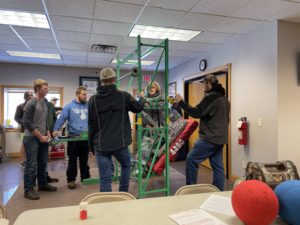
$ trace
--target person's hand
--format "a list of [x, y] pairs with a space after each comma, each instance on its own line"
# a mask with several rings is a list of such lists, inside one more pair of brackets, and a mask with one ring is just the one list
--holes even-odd
[[54, 131], [52, 134], [53, 137], [57, 137], [59, 134], [59, 132], [58, 131]]
[[141, 91], [140, 93], [140, 97], [144, 97], [144, 91]]
[[182, 101], [183, 99], [183, 98], [180, 94], [176, 94], [175, 96], [175, 100], [177, 104], [178, 103]]
[[39, 138], [40, 142], [45, 143], [49, 143], [50, 138], [47, 136], [42, 136]]

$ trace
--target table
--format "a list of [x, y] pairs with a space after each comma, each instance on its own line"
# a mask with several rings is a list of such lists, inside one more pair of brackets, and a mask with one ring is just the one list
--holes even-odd
[[[26, 211], [19, 215], [14, 224], [17, 225], [52, 225], [56, 224], [65, 225], [74, 225], [78, 224], [91, 225], [167, 225], [176, 225], [176, 223], [167, 216], [171, 214], [191, 209], [197, 208], [213, 193], [207, 193], [203, 194], [198, 194], [175, 196], [152, 198], [116, 202], [92, 204], [88, 204], [88, 219], [84, 221], [79, 221], [79, 205], [75, 206], [52, 208], [32, 210]], [[215, 213], [210, 213], [212, 214], [229, 225], [244, 225], [238, 218]], [[213, 194], [230, 197], [232, 192], [214, 192]], [[277, 225], [282, 225], [287, 224], [278, 219], [272, 224]]]
[[2, 218], [0, 218], [0, 225], [8, 225], [9, 223], [10, 222], [6, 219]]

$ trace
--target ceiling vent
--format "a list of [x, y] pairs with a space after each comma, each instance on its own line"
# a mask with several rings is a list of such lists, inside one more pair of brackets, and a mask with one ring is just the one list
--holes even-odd
[[117, 46], [105, 45], [97, 44], [93, 44], [91, 47], [91, 51], [93, 52], [108, 53], [115, 53], [117, 49]]

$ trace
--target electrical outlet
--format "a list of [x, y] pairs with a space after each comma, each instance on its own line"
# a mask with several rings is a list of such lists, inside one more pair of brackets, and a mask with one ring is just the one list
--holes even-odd
[[245, 169], [246, 169], [247, 163], [246, 165], [246, 161], [242, 161], [242, 168]]
[[258, 127], [262, 127], [262, 119], [260, 118], [258, 118], [257, 123], [258, 123]]

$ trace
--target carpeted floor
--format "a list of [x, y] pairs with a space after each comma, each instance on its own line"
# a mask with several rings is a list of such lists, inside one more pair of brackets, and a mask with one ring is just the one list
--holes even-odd
[[[99, 184], [91, 185], [84, 185], [77, 181], [77, 188], [73, 190], [68, 189], [67, 184], [65, 180], [65, 171], [55, 171], [51, 172], [51, 176], [59, 178], [59, 182], [52, 184], [58, 188], [58, 192], [39, 192], [40, 200], [33, 201], [25, 199], [23, 196], [24, 194], [23, 185], [20, 185], [15, 193], [6, 206], [8, 214], [8, 218], [11, 225], [15, 220], [23, 211], [27, 210], [43, 208], [66, 206], [75, 205], [79, 204], [82, 199], [87, 195], [99, 191]], [[171, 168], [170, 172], [171, 174], [171, 192], [173, 195], [175, 191], [184, 184], [185, 177], [180, 173], [174, 169]], [[158, 188], [162, 186], [164, 182], [162, 177], [153, 177], [149, 183], [150, 187]], [[130, 186], [130, 193], [136, 196], [138, 195], [137, 182], [131, 181]], [[98, 177], [98, 172], [94, 167], [91, 171], [92, 177]], [[118, 191], [118, 184], [115, 182], [113, 182], [113, 191]], [[163, 196], [162, 192], [148, 197], [159, 196]]]

